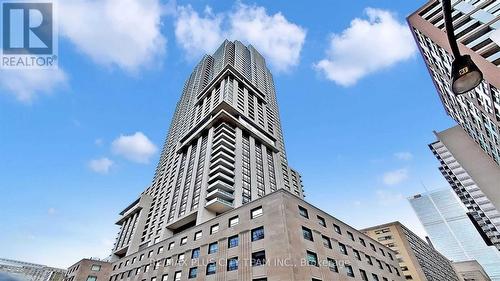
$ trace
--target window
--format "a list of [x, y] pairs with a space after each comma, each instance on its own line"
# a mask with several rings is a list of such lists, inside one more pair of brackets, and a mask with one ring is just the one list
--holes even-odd
[[298, 206], [299, 210], [299, 214], [303, 217], [308, 219], [309, 218], [308, 213], [308, 211], [304, 208], [300, 206]]
[[375, 274], [373, 272], [372, 276], [372, 280], [375, 281], [379, 281], [379, 277]]
[[140, 274], [141, 270], [141, 268], [140, 267], [136, 269], [135, 275], [136, 275]]
[[341, 253], [345, 255], [349, 254], [347, 253], [347, 249], [345, 245], [341, 243], [339, 243], [339, 248]]
[[87, 281], [97, 281], [97, 277], [95, 276], [88, 276], [87, 279]]
[[159, 261], [158, 261], [154, 263], [154, 270], [155, 270], [159, 269], [160, 263]]
[[152, 276], [151, 281], [156, 281], [157, 279], [157, 277], [153, 277]]
[[312, 277], [312, 281], [323, 281], [321, 279], [313, 278]]
[[236, 257], [232, 258], [231, 258], [227, 260], [227, 271], [231, 271], [238, 270], [238, 258]]
[[209, 244], [208, 250], [208, 254], [210, 254], [217, 253], [218, 249], [218, 243], [216, 242], [212, 242], [214, 243]]
[[210, 230], [210, 234], [214, 234], [218, 232], [219, 230], [219, 224], [218, 224], [211, 226]]
[[338, 267], [336, 261], [330, 258], [327, 258], [329, 270], [333, 272], [338, 272]]
[[381, 261], [377, 259], [376, 258], [376, 262], [377, 262], [380, 269], [383, 269], [383, 266]]
[[353, 248], [353, 252], [356, 258], [360, 261], [361, 261], [361, 257], [359, 251], [354, 249]]
[[345, 267], [347, 276], [353, 277], [355, 276], [354, 273], [352, 266], [348, 264], [345, 264]]
[[91, 266], [91, 271], [100, 271], [101, 269], [101, 265], [99, 265], [95, 264]]
[[162, 277], [162, 281], [167, 281], [168, 279], [168, 274], [164, 274]]
[[365, 255], [366, 259], [367, 259], [367, 263], [371, 265], [373, 265], [373, 263], [371, 257], [369, 255]]
[[388, 271], [391, 273], [393, 272], [391, 266], [390, 265], [386, 263], [385, 265], [386, 265]]
[[266, 264], [266, 258], [265, 251], [260, 251], [258, 252], [252, 253], [252, 266], [261, 266], [265, 264]]
[[170, 242], [168, 248], [168, 250], [172, 250], [174, 248], [175, 244], [175, 242]]
[[194, 259], [199, 258], [200, 254], [200, 248], [196, 248], [192, 250], [191, 258]]
[[387, 253], [390, 259], [393, 260], [394, 260], [392, 254], [388, 252], [389, 253]]
[[[148, 257], [148, 258], [152, 257], [153, 253], [153, 250], [151, 250], [150, 252], [149, 250]], [[121, 267], [121, 266], [120, 265], [120, 267]]]
[[202, 231], [197, 231], [199, 232], [196, 232], [194, 236], [194, 240], [196, 241], [200, 239], [201, 239], [202, 235]]
[[317, 254], [313, 252], [307, 251], [307, 261], [309, 265], [317, 266], [318, 267], [319, 265], [318, 261]]
[[260, 227], [253, 229], [251, 232], [251, 240], [252, 242], [264, 239], [264, 227]]
[[388, 281], [388, 279], [384, 277], [383, 276], [383, 281]]
[[[124, 266], [127, 267], [129, 263], [129, 260], [126, 261]], [[99, 269], [98, 272], [100, 270], [100, 266], [99, 265]]]
[[359, 270], [360, 272], [360, 274], [363, 281], [369, 281], [367, 276], [366, 271], [365, 271], [361, 269]]
[[335, 232], [341, 235], [342, 233], [341, 228], [337, 225], [335, 224], [333, 225], [334, 227]]
[[305, 227], [302, 227], [302, 231], [304, 239], [311, 241], [315, 241], [313, 239], [313, 235], [311, 230]]
[[370, 243], [370, 246], [372, 250], [376, 252], [376, 249], [374, 244]]
[[183, 237], [182, 239], [181, 237], [180, 245], [185, 245], [187, 242], [187, 237]]
[[385, 254], [385, 251], [381, 248], [379, 248], [379, 249], [383, 256], [387, 256]]
[[197, 276], [197, 267], [192, 267], [194, 268], [190, 268], [189, 271], [188, 278], [196, 278]]
[[238, 236], [236, 234], [235, 236], [229, 237], [228, 240], [228, 248], [230, 248], [237, 247], [239, 242]]
[[144, 272], [147, 273], [149, 271], [150, 265], [149, 264], [144, 267]]
[[135, 256], [132, 260], [131, 264], [134, 264], [135, 263], [137, 258]]
[[330, 238], [326, 237], [327, 236], [322, 236], [323, 244], [326, 248], [332, 249], [331, 241]]
[[229, 221], [229, 227], [231, 227], [235, 226], [239, 224], [239, 218], [237, 215], [236, 217], [230, 218]]
[[349, 237], [352, 241], [356, 241], [355, 240], [353, 233], [352, 233], [348, 231], [347, 232], [347, 233]]
[[257, 207], [259, 208], [256, 208], [252, 210], [251, 211], [251, 219], [254, 219], [259, 217], [263, 215], [263, 211], [262, 207]]
[[267, 281], [267, 278], [256, 278], [258, 279], [254, 279], [251, 281]]
[[162, 254], [164, 249], [164, 247], [162, 246], [158, 248], [158, 254]]
[[317, 216], [318, 222], [321, 226], [326, 227], [326, 222], [324, 218], [320, 216]]
[[363, 238], [359, 237], [359, 240], [360, 244], [364, 246], [365, 248], [366, 246], [366, 244]]
[[173, 258], [169, 257], [165, 259], [165, 266], [170, 266], [172, 263], [172, 259]]
[[181, 271], [177, 271], [176, 273], [175, 271], [174, 277], [174, 281], [180, 281], [182, 277], [182, 273]]
[[216, 273], [216, 264], [214, 263], [209, 263], [208, 265], [207, 263], [206, 275], [212, 275]]
[[177, 263], [179, 264], [183, 263], [185, 258], [185, 254], [183, 252], [181, 255], [180, 253], [177, 257]]

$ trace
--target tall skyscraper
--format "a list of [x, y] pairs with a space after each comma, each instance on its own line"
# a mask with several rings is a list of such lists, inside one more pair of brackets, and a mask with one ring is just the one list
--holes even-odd
[[408, 17], [408, 21], [425, 62], [447, 113], [460, 124], [468, 134], [496, 163], [500, 165], [500, 145], [499, 141], [500, 123], [500, 46], [491, 39], [495, 37], [500, 38], [500, 0], [485, 1], [481, 0], [453, 0], [452, 14], [456, 38], [458, 39], [460, 51], [464, 54], [469, 54], [484, 74], [485, 80], [474, 90], [466, 94], [458, 96], [452, 93], [450, 83], [451, 63], [450, 48], [446, 36], [440, 0], [431, 0], [417, 11]]
[[396, 252], [396, 257], [399, 262], [402, 272], [406, 280], [426, 281], [435, 280], [445, 281], [448, 280], [460, 280], [455, 271], [450, 261], [421, 238], [399, 222], [394, 222], [371, 227], [361, 230], [365, 234]]
[[500, 180], [500, 167], [493, 162], [467, 135], [459, 125], [441, 132], [434, 132], [438, 140], [429, 146], [441, 165], [439, 169], [467, 209], [467, 214], [485, 241], [487, 245], [493, 245], [498, 249], [500, 249]]
[[492, 280], [500, 281], [500, 252], [493, 247], [487, 246], [467, 215], [467, 210], [460, 201], [454, 192], [450, 189], [442, 189], [423, 194], [419, 194], [409, 199], [410, 203], [429, 236], [435, 248], [446, 257], [454, 262], [476, 260], [481, 264]]
[[281, 280], [299, 281], [310, 280], [361, 280], [404, 281], [393, 251], [351, 227], [305, 202], [300, 175], [288, 166], [272, 76], [263, 58], [252, 46], [245, 46], [241, 43], [225, 41], [213, 55], [204, 57], [186, 82], [169, 131], [152, 184], [143, 192], [139, 198], [121, 212], [121, 217], [117, 223], [121, 228], [113, 252], [113, 261], [110, 281], [130, 281], [231, 280], [254, 281]]
[[121, 226], [114, 248], [114, 256], [123, 257], [166, 239], [179, 232], [212, 219], [218, 214], [231, 210], [279, 189], [284, 188], [303, 199], [303, 190], [300, 175], [288, 165], [279, 114], [273, 78], [262, 56], [251, 46], [247, 47], [240, 42], [225, 41], [212, 56], [206, 55], [196, 67], [185, 84], [170, 127], [152, 183], [139, 197], [123, 211], [117, 224]]

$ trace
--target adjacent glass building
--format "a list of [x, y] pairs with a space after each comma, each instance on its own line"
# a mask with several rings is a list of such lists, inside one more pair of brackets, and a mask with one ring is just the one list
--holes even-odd
[[416, 195], [409, 199], [410, 203], [427, 232], [435, 248], [449, 259], [455, 262], [461, 261], [476, 260], [481, 264], [492, 280], [500, 280], [500, 254], [495, 247], [487, 246], [482, 238], [467, 215], [467, 210], [460, 201], [454, 192], [450, 189], [444, 189]]

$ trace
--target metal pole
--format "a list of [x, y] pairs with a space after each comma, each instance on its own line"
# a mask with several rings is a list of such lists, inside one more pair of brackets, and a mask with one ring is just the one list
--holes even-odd
[[451, 0], [442, 0], [442, 6], [445, 24], [446, 30], [446, 32], [451, 50], [454, 57], [456, 59], [460, 58], [460, 53], [457, 41], [454, 32], [454, 28], [452, 19], [452, 15]]

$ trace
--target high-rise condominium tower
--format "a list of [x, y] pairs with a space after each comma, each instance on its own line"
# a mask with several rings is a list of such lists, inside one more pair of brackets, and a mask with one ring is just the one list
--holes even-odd
[[282, 187], [303, 199], [303, 191], [300, 175], [288, 166], [273, 79], [263, 57], [251, 46], [247, 47], [238, 41], [233, 42], [225, 41], [212, 56], [206, 55], [196, 67], [185, 84], [170, 127], [152, 183], [139, 198], [124, 210], [117, 224], [121, 226], [114, 248], [114, 255], [121, 257], [163, 240], [190, 227], [203, 223], [219, 214], [240, 206], [274, 191]]
[[437, 141], [429, 145], [432, 151], [441, 164], [439, 169], [467, 209], [467, 214], [470, 218], [485, 241], [489, 245], [493, 245], [500, 250], [500, 178], [500, 167], [493, 162], [468, 136], [459, 125], [441, 132], [436, 132]]
[[450, 189], [442, 189], [416, 195], [409, 199], [410, 203], [429, 236], [435, 248], [447, 258], [454, 262], [477, 260], [488, 274], [492, 281], [500, 281], [500, 252], [493, 247], [487, 246], [475, 228], [473, 224], [467, 215], [467, 210], [460, 201], [454, 192]]
[[460, 51], [464, 54], [469, 54], [483, 72], [485, 80], [474, 90], [466, 94], [457, 96], [451, 92], [450, 78], [452, 57], [446, 35], [440, 0], [431, 0], [408, 18], [410, 26], [446, 111], [452, 118], [456, 120], [483, 150], [500, 166], [500, 145], [499, 141], [500, 125], [500, 49], [498, 42], [500, 38], [500, 0], [459, 0], [453, 1], [453, 23], [455, 27], [455, 34], [459, 44]]

